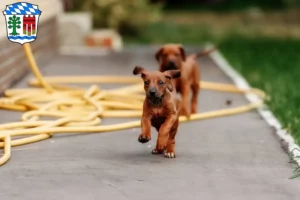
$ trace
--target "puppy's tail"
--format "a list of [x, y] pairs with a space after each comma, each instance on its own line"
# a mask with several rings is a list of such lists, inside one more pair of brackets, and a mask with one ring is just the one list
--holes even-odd
[[204, 52], [197, 53], [192, 55], [194, 58], [195, 59], [206, 56], [218, 49], [217, 47], [214, 47], [208, 50], [202, 51]]

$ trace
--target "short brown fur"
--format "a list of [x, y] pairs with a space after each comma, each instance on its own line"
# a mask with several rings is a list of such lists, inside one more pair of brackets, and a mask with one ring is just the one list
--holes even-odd
[[[181, 44], [167, 44], [163, 46], [156, 52], [155, 57], [159, 64], [159, 71], [163, 72], [167, 70], [175, 69], [179, 69], [181, 72], [181, 78], [174, 80], [174, 82], [177, 91], [181, 93], [182, 97], [180, 114], [188, 117], [192, 114], [196, 113], [198, 108], [198, 96], [200, 88], [199, 86], [200, 76], [200, 69], [196, 59], [203, 56], [207, 55], [216, 49], [216, 48], [196, 54], [192, 54], [187, 57], [184, 49]], [[189, 109], [189, 98], [190, 92], [192, 92], [191, 106]]]
[[180, 77], [180, 70], [171, 70], [163, 72], [155, 71], [148, 71], [141, 67], [137, 66], [133, 72], [134, 75], [141, 74], [141, 76], [144, 81], [144, 89], [146, 93], [146, 97], [144, 101], [143, 108], [143, 112], [141, 122], [142, 132], [138, 138], [138, 142], [145, 143], [151, 140], [151, 126], [155, 127], [158, 132], [158, 135], [156, 147], [152, 151], [153, 154], [162, 154], [166, 149], [165, 156], [168, 158], [175, 158], [175, 138], [177, 131], [179, 123], [179, 111], [180, 101], [177, 97], [175, 88], [173, 84], [172, 79]]

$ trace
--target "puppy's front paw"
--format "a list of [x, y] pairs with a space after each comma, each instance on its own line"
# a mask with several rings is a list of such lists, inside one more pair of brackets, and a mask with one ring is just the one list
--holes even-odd
[[197, 105], [195, 106], [193, 106], [191, 110], [193, 110], [191, 112], [192, 114], [196, 114], [197, 112]]
[[180, 111], [180, 115], [182, 116], [186, 116], [188, 119], [190, 117], [190, 113], [187, 108], [182, 108]]
[[168, 158], [176, 158], [176, 156], [175, 152], [172, 151], [172, 152], [167, 151], [165, 154], [165, 157]]
[[138, 141], [141, 143], [147, 143], [150, 139], [151, 141], [151, 137], [149, 136], [145, 136], [141, 134], [140, 136], [139, 134]]
[[156, 148], [152, 150], [152, 154], [162, 154], [164, 151], [164, 149], [160, 150], [162, 149], [158, 149]]

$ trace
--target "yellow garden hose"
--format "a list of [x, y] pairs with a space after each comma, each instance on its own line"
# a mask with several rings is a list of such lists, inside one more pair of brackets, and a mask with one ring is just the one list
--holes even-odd
[[[0, 166], [6, 163], [9, 159], [11, 155], [11, 147], [27, 144], [47, 139], [53, 134], [64, 133], [86, 133], [90, 132], [99, 133], [127, 129], [140, 126], [140, 120], [109, 125], [101, 125], [101, 118], [139, 118], [142, 114], [142, 106], [144, 97], [141, 79], [136, 77], [104, 76], [43, 77], [40, 72], [37, 66], [30, 47], [29, 42], [24, 45], [24, 50], [32, 72], [35, 76], [35, 79], [29, 81], [29, 85], [33, 86], [36, 88], [14, 89], [9, 89], [4, 92], [4, 97], [0, 99], [0, 108], [5, 109], [24, 112], [21, 118], [22, 122], [16, 122], [0, 124], [0, 149], [4, 149], [4, 153], [0, 159]], [[205, 119], [231, 115], [242, 113], [262, 106], [265, 95], [263, 91], [256, 89], [244, 90], [240, 89], [233, 85], [208, 82], [201, 81], [200, 85], [202, 89], [206, 89], [218, 91], [244, 94], [249, 93], [255, 94], [261, 98], [260, 102], [233, 108], [194, 114], [188, 119], [185, 117], [180, 117], [180, 122]], [[94, 84], [105, 84], [110, 83], [131, 84], [116, 89], [104, 90]], [[63, 85], [64, 84], [93, 84], [87, 89], [75, 86]], [[51, 117], [56, 119], [50, 120], [43, 120], [42, 117]]]
[[32, 72], [38, 80], [41, 86], [48, 92], [53, 92], [53, 88], [47, 83], [46, 83], [41, 74], [37, 66], [36, 62], [34, 58], [31, 50], [31, 46], [27, 43], [27, 45], [22, 45], [24, 46], [25, 54], [26, 56], [32, 71]]

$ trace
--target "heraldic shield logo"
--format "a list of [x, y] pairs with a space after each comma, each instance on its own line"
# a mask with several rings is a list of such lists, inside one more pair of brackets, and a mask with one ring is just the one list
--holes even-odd
[[3, 11], [6, 21], [7, 35], [9, 40], [13, 42], [21, 44], [28, 43], [32, 42], [32, 41], [36, 40], [37, 36], [39, 18], [41, 14], [41, 12], [38, 8], [38, 6], [33, 4], [23, 2], [19, 2], [9, 5], [7, 5], [5, 10]]

